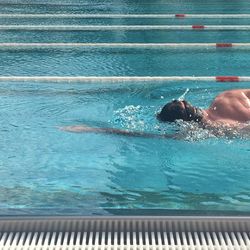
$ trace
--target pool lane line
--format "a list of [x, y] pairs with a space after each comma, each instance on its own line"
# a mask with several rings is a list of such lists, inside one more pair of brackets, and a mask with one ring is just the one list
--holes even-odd
[[184, 82], [188, 81], [201, 82], [250, 82], [250, 76], [103, 76], [46, 76], [0, 76], [0, 82], [51, 82], [55, 83], [59, 82], [80, 83], [123, 83], [121, 82], [138, 83], [153, 82], [157, 83], [162, 82]]
[[185, 48], [189, 49], [212, 48], [230, 48], [234, 47], [237, 48], [246, 49], [250, 48], [250, 43], [0, 43], [0, 49], [10, 49], [8, 48], [19, 49], [45, 48], [72, 48], [76, 47], [83, 48], [128, 48], [157, 49], [166, 49]]
[[33, 14], [29, 13], [25, 14], [8, 14], [0, 13], [0, 18], [55, 18], [72, 18], [89, 19], [93, 18], [110, 19], [131, 19], [135, 18], [142, 19], [151, 18], [156, 19], [187, 18], [194, 18], [201, 19], [205, 18], [212, 19], [220, 18], [225, 19], [223, 18], [232, 19], [237, 19], [250, 18], [250, 14], [181, 14], [183, 13], [175, 14], [55, 14], [41, 14], [43, 13], [37, 14]]
[[250, 30], [250, 25], [0, 25], [0, 30], [7, 30], [5, 31], [13, 30], [18, 31], [22, 30], [29, 31], [112, 31], [129, 30], [133, 31], [142, 30], [175, 30], [173, 31], [180, 30], [236, 30]]

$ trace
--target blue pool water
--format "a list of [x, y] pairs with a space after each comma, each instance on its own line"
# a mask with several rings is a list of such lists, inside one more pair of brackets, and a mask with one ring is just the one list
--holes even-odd
[[212, 43], [216, 42], [221, 43], [226, 42], [224, 43], [231, 42], [236, 43], [245, 42], [249, 42], [249, 31], [188, 31], [176, 31], [172, 32], [168, 31], [121, 31], [123, 32], [105, 31], [94, 32], [88, 31], [84, 32], [80, 31], [71, 31], [67, 32], [59, 31], [61, 32], [55, 31], [51, 32], [45, 31], [36, 32], [30, 31], [1, 31], [0, 42], [52, 42], [83, 42], [88, 43], [92, 42], [96, 43], [105, 42], [118, 42], [122, 43], [126, 42], [133, 43], [131, 42], [140, 43], [146, 42], [151, 43], [162, 43], [167, 42], [171, 43], [206, 42]]
[[[35, 213], [39, 209], [43, 215], [53, 208], [53, 213], [73, 213], [92, 214], [96, 209], [98, 214], [105, 214], [110, 209], [139, 209], [144, 208], [159, 209], [210, 210], [225, 210], [249, 211], [249, 170], [247, 162], [249, 161], [249, 141], [245, 139], [229, 139], [215, 138], [205, 131], [197, 130], [192, 134], [187, 135], [186, 140], [149, 139], [100, 134], [74, 134], [61, 131], [56, 127], [78, 124], [87, 124], [93, 126], [113, 127], [131, 130], [147, 131], [153, 133], [173, 133], [176, 127], [168, 125], [160, 125], [155, 118], [155, 114], [164, 103], [179, 96], [189, 87], [190, 91], [186, 98], [200, 107], [207, 107], [214, 96], [223, 90], [228, 89], [225, 85], [212, 87], [209, 83], [189, 85], [176, 83], [172, 86], [148, 86], [90, 87], [79, 85], [48, 84], [2, 85], [0, 98], [1, 108], [1, 162], [1, 190], [0, 200], [3, 213], [12, 213], [7, 208], [18, 209], [18, 212]], [[243, 84], [233, 84], [234, 88], [243, 87]]]
[[246, 50], [238, 50], [218, 49], [208, 49], [173, 49], [169, 50], [149, 49], [88, 49], [58, 50], [44, 49], [28, 51], [26, 50], [10, 51], [0, 51], [5, 63], [0, 63], [0, 71], [7, 75], [37, 76], [41, 75], [72, 76], [139, 76], [178, 76], [190, 76], [194, 75], [198, 76], [221, 75], [250, 75], [250, 56], [246, 56]]
[[[165, 103], [179, 97], [189, 88], [186, 99], [201, 108], [207, 108], [215, 96], [226, 89], [250, 88], [250, 82], [234, 83], [194, 82], [149, 83], [110, 84], [44, 83], [30, 82], [22, 83], [0, 82], [0, 215], [31, 214], [64, 214], [99, 215], [133, 213], [139, 214], [150, 213], [155, 215], [173, 213], [211, 213], [215, 214], [228, 212], [249, 213], [250, 194], [249, 171], [250, 148], [249, 137], [216, 137], [209, 132], [187, 124], [160, 124], [154, 116]], [[0, 49], [0, 75], [9, 76], [175, 76], [250, 75], [250, 57], [249, 50], [226, 49], [169, 49], [163, 50], [141, 49], [4, 49]], [[0, 3], [1, 13], [186, 13], [250, 13], [250, 3], [246, 1], [157, 1], [71, 1], [32, 1], [6, 1]], [[139, 42], [143, 43], [156, 42], [249, 42], [250, 31], [145, 31], [81, 32], [1, 31], [0, 42]], [[62, 19], [58, 20], [38, 19], [0, 19], [0, 24], [127, 24], [193, 24], [193, 19], [146, 20], [126, 20], [92, 19], [80, 20]], [[106, 134], [76, 134], [63, 131], [59, 127], [86, 124], [90, 126], [115, 128], [159, 134], [173, 134], [177, 131], [182, 131], [185, 135], [182, 140], [130, 137]], [[202, 24], [250, 24], [250, 19], [238, 20], [201, 19]]]

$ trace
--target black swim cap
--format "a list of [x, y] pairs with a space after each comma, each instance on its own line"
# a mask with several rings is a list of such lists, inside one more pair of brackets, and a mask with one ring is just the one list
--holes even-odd
[[183, 120], [184, 121], [192, 121], [199, 122], [203, 119], [203, 114], [202, 110], [198, 108], [193, 106], [189, 103], [185, 101], [181, 101], [175, 100], [173, 102], [167, 103], [157, 115], [157, 117], [160, 121], [167, 122], [173, 122], [179, 119]]

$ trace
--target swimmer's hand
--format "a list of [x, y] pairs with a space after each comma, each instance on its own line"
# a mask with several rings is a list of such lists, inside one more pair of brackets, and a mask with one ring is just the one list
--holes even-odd
[[163, 138], [176, 139], [181, 139], [175, 134], [176, 135], [167, 134], [163, 134], [163, 135], [151, 133], [146, 133], [138, 131], [131, 131], [118, 129], [112, 128], [102, 128], [90, 127], [86, 125], [77, 125], [73, 126], [69, 126], [61, 127], [58, 129], [65, 131], [75, 133], [99, 133], [114, 134], [119, 135], [136, 137], [153, 138], [158, 138], [165, 139]]

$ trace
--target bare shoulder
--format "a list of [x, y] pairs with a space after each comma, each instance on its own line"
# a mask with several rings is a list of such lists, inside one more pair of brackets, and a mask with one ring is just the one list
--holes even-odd
[[213, 102], [213, 105], [217, 105], [220, 104], [225, 105], [225, 103], [230, 103], [231, 106], [234, 100], [235, 101], [240, 101], [245, 98], [245, 97], [250, 98], [250, 89], [236, 89], [232, 90], [228, 90], [221, 93], [217, 96], [215, 98]]
[[249, 94], [250, 96], [250, 89], [232, 89], [234, 90], [229, 90], [225, 91], [218, 95], [218, 97], [227, 96], [235, 96], [242, 95], [242, 93], [243, 93], [248, 96]]

